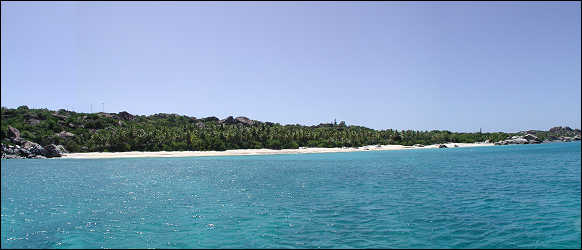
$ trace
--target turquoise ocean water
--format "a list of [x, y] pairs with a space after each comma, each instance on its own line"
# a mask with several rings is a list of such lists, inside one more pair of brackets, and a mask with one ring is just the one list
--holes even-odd
[[1, 247], [7, 248], [319, 248], [581, 248], [581, 143], [575, 142], [532, 145], [516, 145], [489, 147], [288, 155], [176, 158], [92, 159], [2, 160], [1, 215]]

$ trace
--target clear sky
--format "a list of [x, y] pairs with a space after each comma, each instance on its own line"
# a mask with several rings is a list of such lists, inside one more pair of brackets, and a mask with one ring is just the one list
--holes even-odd
[[469, 131], [501, 131], [512, 132], [530, 129], [548, 129], [554, 126], [581, 127], [581, 11], [579, 2], [460, 3], [404, 2], [311, 2], [307, 3], [277, 2], [200, 3], [192, 2], [85, 2], [1, 2], [1, 105], [12, 108], [23, 104], [33, 108], [70, 109], [78, 112], [101, 111], [103, 101], [106, 112], [127, 111], [134, 114], [175, 113], [199, 117], [247, 116], [252, 119], [290, 124], [312, 125], [336, 120], [377, 129], [397, 129]]

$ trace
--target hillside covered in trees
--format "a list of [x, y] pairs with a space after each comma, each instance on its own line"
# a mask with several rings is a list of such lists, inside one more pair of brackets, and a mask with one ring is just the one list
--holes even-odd
[[[24, 105], [14, 109], [1, 107], [1, 142], [6, 145], [12, 145], [14, 134], [10, 128], [17, 129], [22, 139], [38, 143], [43, 146], [52, 144], [63, 145], [69, 152], [113, 152], [136, 151], [175, 151], [196, 150], [194, 151], [262, 148], [279, 149], [305, 147], [356, 147], [365, 145], [386, 144], [410, 145], [419, 144], [433, 144], [449, 142], [466, 143], [480, 142], [488, 140], [492, 142], [503, 140], [515, 134], [501, 133], [457, 133], [448, 131], [378, 130], [352, 125], [330, 123], [313, 126], [293, 125], [283, 125], [276, 123], [251, 120], [245, 117], [228, 117], [221, 120], [215, 117], [198, 118], [174, 114], [158, 114], [147, 116], [133, 115], [126, 112], [114, 113], [80, 113], [64, 110], [53, 111], [46, 109], [30, 109]], [[580, 130], [564, 129], [557, 131], [539, 131], [538, 135], [543, 139], [560, 134], [579, 134]]]

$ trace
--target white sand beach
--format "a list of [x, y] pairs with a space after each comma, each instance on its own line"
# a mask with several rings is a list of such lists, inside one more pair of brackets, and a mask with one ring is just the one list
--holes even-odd
[[423, 147], [396, 145], [371, 145], [359, 147], [325, 148], [312, 148], [286, 149], [277, 150], [269, 149], [241, 149], [221, 151], [169, 151], [147, 152], [131, 151], [133, 152], [101, 152], [79, 153], [71, 153], [65, 154], [60, 158], [85, 159], [119, 158], [150, 157], [183, 157], [206, 156], [226, 156], [249, 155], [261, 155], [284, 154], [320, 153], [343, 152], [372, 151], [391, 150], [424, 149], [437, 148], [441, 145], [446, 145], [448, 148], [465, 147], [493, 146], [493, 143], [446, 143], [442, 144], [428, 145]]

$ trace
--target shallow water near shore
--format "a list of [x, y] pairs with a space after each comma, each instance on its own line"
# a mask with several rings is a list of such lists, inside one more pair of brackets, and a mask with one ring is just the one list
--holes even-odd
[[164, 158], [2, 160], [2, 226], [2, 248], [566, 248], [579, 248], [581, 244], [581, 146], [580, 142], [487, 147], [281, 155]]

